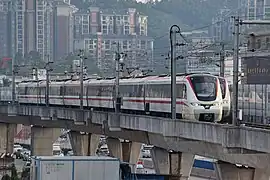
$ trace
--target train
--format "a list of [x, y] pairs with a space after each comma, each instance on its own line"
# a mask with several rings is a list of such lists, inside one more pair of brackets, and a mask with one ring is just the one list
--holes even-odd
[[[177, 98], [176, 100], [177, 118], [182, 119], [215, 122], [221, 121], [223, 112], [223, 103], [222, 92], [220, 84], [220, 78], [211, 74], [203, 73], [188, 73], [186, 74], [178, 74], [176, 78], [176, 87], [177, 89], [176, 94]], [[171, 117], [171, 78], [167, 75], [163, 75], [155, 76], [151, 75], [128, 78], [121, 78], [119, 88], [121, 99], [121, 112], [126, 113], [145, 114], [162, 117]], [[94, 79], [90, 78], [83, 81], [83, 104], [84, 108], [106, 111], [113, 111], [115, 103], [115, 78], [96, 78]], [[49, 102], [51, 106], [59, 106], [74, 107], [76, 108], [80, 106], [80, 80], [68, 79], [66, 80], [51, 81], [49, 85]], [[17, 85], [17, 100], [20, 104], [45, 105], [46, 81], [23, 81]]]

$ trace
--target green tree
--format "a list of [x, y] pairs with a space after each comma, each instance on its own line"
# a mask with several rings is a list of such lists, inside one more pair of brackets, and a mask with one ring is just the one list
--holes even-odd
[[3, 180], [11, 180], [10, 176], [7, 174], [6, 174], [0, 179]]
[[25, 60], [22, 53], [18, 52], [15, 54], [15, 64], [20, 64], [20, 65], [25, 63], [24, 60]]
[[12, 167], [11, 172], [11, 180], [19, 180], [18, 173], [17, 175], [17, 170], [14, 164], [12, 164], [12, 165], [11, 169]]

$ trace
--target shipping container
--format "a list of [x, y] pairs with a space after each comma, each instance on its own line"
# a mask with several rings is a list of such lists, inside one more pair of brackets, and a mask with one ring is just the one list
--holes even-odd
[[33, 157], [31, 165], [31, 180], [120, 180], [120, 163], [119, 159], [115, 158], [106, 157], [90, 156], [62, 156], [58, 157], [54, 156], [40, 156], [36, 157]]

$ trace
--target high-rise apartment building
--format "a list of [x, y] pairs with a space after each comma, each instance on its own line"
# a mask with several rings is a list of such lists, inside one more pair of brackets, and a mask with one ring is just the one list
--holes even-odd
[[1, 60], [3, 57], [12, 57], [13, 53], [14, 45], [14, 35], [13, 33], [15, 28], [14, 25], [15, 24], [14, 19], [14, 15], [12, 7], [12, 2], [9, 0], [0, 0], [0, 43], [0, 56]]
[[247, 15], [248, 19], [252, 20], [269, 19], [270, 19], [270, 0], [247, 0]]
[[23, 53], [21, 54], [26, 55], [32, 51], [36, 51], [40, 54], [42, 59], [44, 59], [45, 55], [50, 55], [52, 46], [49, 42], [50, 38], [52, 21], [51, 14], [52, 13], [50, 3], [45, 0], [38, 0], [40, 1], [32, 0], [23, 0], [17, 1], [14, 5], [15, 14], [16, 30], [15, 34], [16, 36], [15, 41], [15, 45], [16, 52]]
[[125, 63], [127, 67], [153, 68], [153, 39], [147, 36], [147, 17], [141, 14], [134, 9], [130, 8], [122, 11], [102, 10], [96, 7], [90, 7], [88, 11], [80, 11], [75, 14], [74, 21], [74, 37], [75, 39], [74, 44], [76, 48], [84, 48], [92, 57], [91, 61], [96, 61], [98, 68], [110, 74], [114, 71], [114, 64], [113, 55], [116, 49], [118, 43], [120, 52], [124, 52], [127, 56], [125, 59]]
[[229, 17], [231, 17], [231, 10], [227, 9], [221, 9], [215, 18], [212, 19], [212, 24], [213, 24], [210, 28], [209, 35], [213, 37], [213, 40], [219, 42], [224, 41], [228, 41], [232, 40], [233, 36], [233, 19]]
[[54, 53], [53, 57], [57, 60], [67, 56], [70, 52], [73, 52], [73, 14], [76, 10], [76, 8], [62, 1], [57, 1], [53, 3], [53, 24], [54, 28], [53, 33], [53, 38]]
[[[72, 14], [75, 8], [71, 5], [69, 1], [57, 0], [52, 1], [50, 0], [21, 0], [13, 3], [14, 21], [15, 22], [14, 35], [15, 52], [26, 56], [32, 51], [37, 51], [40, 55], [43, 60], [48, 56], [52, 59], [57, 59], [61, 58], [66, 55], [73, 50], [73, 39], [72, 41], [73, 33], [73, 25]], [[8, 21], [12, 22], [11, 20]]]

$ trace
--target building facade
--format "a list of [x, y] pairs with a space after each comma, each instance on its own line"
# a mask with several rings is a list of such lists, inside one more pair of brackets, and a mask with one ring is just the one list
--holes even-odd
[[[0, 30], [0, 57], [11, 57], [16, 56], [15, 54], [29, 58], [31, 52], [38, 52], [42, 61], [48, 56], [54, 59], [58, 59], [73, 51], [73, 13], [76, 9], [75, 7], [69, 4], [69, 1], [57, 0], [53, 1], [49, 0], [20, 0], [16, 1], [10, 0], [0, 0], [0, 21], [1, 25]], [[64, 28], [60, 28], [61, 24]]]
[[270, 19], [270, 0], [248, 0], [248, 6], [247, 11], [248, 15], [248, 19], [253, 20]]
[[13, 5], [11, 1], [5, 0], [0, 1], [0, 25], [1, 23], [0, 30], [0, 57], [1, 59], [5, 57], [12, 57], [12, 55], [14, 52], [14, 34], [15, 26], [13, 9]]
[[147, 16], [142, 15], [132, 8], [122, 11], [115, 12], [107, 10], [102, 10], [96, 7], [90, 7], [88, 12], [82, 11], [75, 13], [74, 20], [74, 46], [78, 49], [85, 49], [92, 58], [88, 61], [95, 61], [99, 69], [109, 74], [113, 72], [115, 65], [114, 66], [113, 54], [117, 51], [122, 52], [126, 54], [125, 63], [126, 67], [130, 67], [153, 68], [153, 39], [149, 38], [147, 32]]
[[210, 27], [209, 34], [212, 38], [213, 36], [213, 40], [217, 42], [228, 41], [232, 40], [233, 38], [233, 20], [234, 19], [230, 18], [231, 12], [231, 10], [227, 9], [221, 9], [215, 18], [212, 19], [212, 24], [214, 24]]
[[58, 60], [66, 57], [69, 53], [73, 52], [73, 21], [73, 14], [77, 9], [73, 6], [62, 1], [55, 1], [53, 4], [53, 34], [53, 56], [54, 60]]

